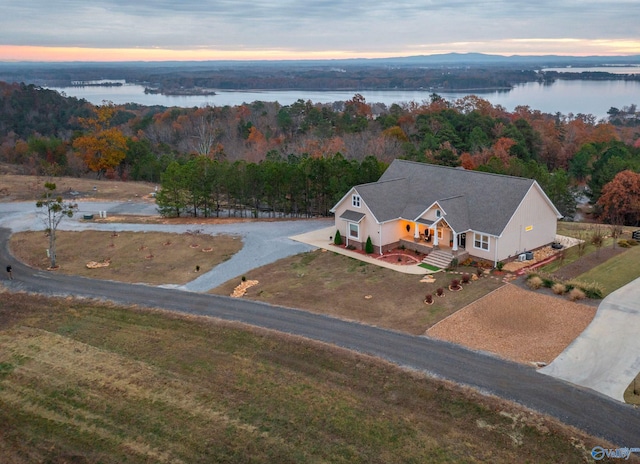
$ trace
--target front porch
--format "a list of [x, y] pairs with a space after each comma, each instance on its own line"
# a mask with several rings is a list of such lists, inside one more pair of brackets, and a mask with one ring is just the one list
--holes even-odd
[[[466, 249], [451, 246], [450, 242], [447, 246], [441, 240], [437, 246], [433, 242], [423, 239], [415, 239], [414, 237], [406, 236], [399, 239], [399, 246], [407, 249], [416, 251], [427, 256], [422, 262], [442, 268], [447, 268], [454, 258], [461, 262], [465, 260], [470, 256]], [[430, 263], [430, 256], [435, 260]]]

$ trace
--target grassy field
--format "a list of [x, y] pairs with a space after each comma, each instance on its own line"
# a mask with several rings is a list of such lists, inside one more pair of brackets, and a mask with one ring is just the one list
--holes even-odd
[[[328, 251], [317, 250], [281, 260], [247, 273], [246, 279], [258, 280], [259, 284], [249, 289], [245, 297], [251, 299], [335, 316], [414, 334], [422, 334], [433, 324], [502, 285], [501, 280], [484, 277], [465, 286], [462, 291], [452, 292], [447, 289], [452, 279], [460, 279], [460, 275], [441, 272], [435, 274], [436, 283], [420, 282], [421, 276], [404, 274]], [[424, 305], [425, 294], [434, 293], [439, 286], [445, 289], [445, 298], [434, 297], [435, 303], [431, 305]], [[239, 282], [233, 281], [215, 289], [211, 293], [228, 295]]]
[[[557, 233], [583, 239], [586, 243], [582, 254], [577, 246], [566, 250], [563, 260], [557, 260], [540, 269], [544, 272], [551, 273], [563, 278], [589, 283], [594, 282], [604, 289], [603, 296], [607, 295], [630, 282], [640, 277], [640, 246], [628, 248], [614, 247], [613, 238], [609, 236], [611, 232], [610, 226], [582, 223], [569, 223], [559, 222]], [[606, 234], [602, 245], [599, 249], [591, 242], [591, 238], [596, 231]], [[626, 239], [631, 239], [631, 232], [637, 228], [624, 227], [622, 236], [615, 240]]]
[[[208, 271], [218, 264], [228, 259], [243, 247], [239, 237], [224, 235], [191, 234], [143, 233], [121, 232], [114, 236], [113, 232], [95, 231], [72, 232], [58, 231], [56, 235], [57, 239], [57, 259], [60, 267], [56, 272], [100, 279], [127, 282], [139, 282], [153, 284], [184, 284], [198, 277], [199, 273]], [[10, 242], [11, 252], [20, 260], [36, 268], [46, 269], [50, 264], [45, 252], [48, 247], [48, 237], [41, 232], [24, 232], [12, 235]], [[87, 268], [87, 262], [102, 262], [110, 260], [109, 266], [93, 269]], [[196, 266], [200, 266], [200, 271], [196, 273]]]
[[636, 246], [627, 250], [623, 253], [609, 259], [605, 262], [578, 276], [577, 279], [583, 282], [597, 282], [602, 285], [605, 290], [604, 295], [605, 296], [639, 277], [640, 277], [640, 246]]
[[528, 462], [590, 462], [588, 450], [604, 442], [513, 405], [412, 373], [361, 355], [292, 337], [207, 319], [66, 299], [54, 299], [6, 292], [0, 295], [0, 454], [5, 462], [141, 463], [156, 462], [296, 463], [311, 462], [375, 463]]
[[[597, 250], [596, 246], [591, 243], [590, 239], [596, 229], [606, 234], [609, 233], [609, 227], [587, 223], [558, 222], [557, 234], [580, 239], [585, 241], [584, 248], [582, 251], [576, 246], [566, 249], [562, 260], [556, 260], [541, 268], [544, 272], [553, 273], [562, 267], [573, 263], [584, 257], [595, 253]], [[604, 239], [601, 249], [612, 248], [612, 239], [608, 237]]]

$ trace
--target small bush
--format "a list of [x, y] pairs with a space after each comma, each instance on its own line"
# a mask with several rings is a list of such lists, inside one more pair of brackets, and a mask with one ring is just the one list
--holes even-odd
[[628, 239], [627, 242], [630, 246], [636, 246], [640, 243], [639, 242], [633, 239]]
[[617, 242], [619, 247], [625, 248], [629, 248], [632, 246], [627, 240], [623, 239], [622, 239]]
[[460, 281], [457, 279], [453, 279], [450, 284], [450, 288], [454, 290], [459, 289], [460, 287]]
[[459, 262], [458, 258], [453, 258], [449, 266], [449, 269], [453, 270], [457, 268], [459, 264]]
[[564, 294], [567, 290], [565, 285], [561, 283], [557, 282], [551, 287], [554, 294], [560, 295]]
[[246, 281], [246, 276], [243, 275], [241, 278], [241, 281], [244, 282]]
[[543, 277], [545, 276], [541, 277], [543, 284], [544, 287], [547, 288], [552, 288], [555, 283], [556, 282], [552, 279], [548, 277]]
[[461, 275], [461, 280], [463, 284], [468, 284], [470, 281], [470, 274], [466, 273], [465, 273]]
[[374, 247], [371, 240], [370, 235], [367, 239], [365, 246], [365, 252], [368, 254], [372, 254], [374, 251]]
[[439, 296], [443, 296], [444, 294], [444, 290], [441, 286], [440, 288], [437, 288], [436, 293]]
[[433, 303], [433, 295], [431, 294], [426, 294], [425, 297], [425, 303], [429, 304]]
[[341, 235], [339, 230], [337, 230], [334, 239], [334, 244], [337, 245], [342, 245], [342, 240]]
[[542, 287], [543, 285], [543, 281], [539, 276], [535, 275], [527, 279], [526, 283], [528, 287], [534, 290], [536, 290]]
[[568, 294], [568, 298], [572, 301], [575, 301], [584, 299], [586, 295], [585, 294], [581, 289], [577, 288], [573, 288]]
[[504, 266], [504, 263], [501, 261], [499, 261], [498, 263], [497, 261], [496, 268], [498, 271], [502, 271]]
[[476, 274], [478, 277], [482, 277], [484, 273], [482, 268], [481, 267], [477, 267], [479, 268], [476, 268]]

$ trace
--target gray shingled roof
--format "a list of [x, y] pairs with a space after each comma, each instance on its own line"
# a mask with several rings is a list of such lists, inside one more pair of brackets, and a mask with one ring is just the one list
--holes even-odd
[[384, 222], [400, 218], [413, 221], [436, 201], [446, 214], [445, 220], [457, 232], [463, 232], [470, 229], [493, 235], [500, 235], [526, 194], [534, 183], [531, 179], [520, 178], [402, 160], [394, 160], [378, 182], [355, 186], [356, 190], [379, 222]]
[[350, 210], [346, 210], [340, 217], [340, 218], [355, 222], [360, 222], [365, 215], [366, 214]]

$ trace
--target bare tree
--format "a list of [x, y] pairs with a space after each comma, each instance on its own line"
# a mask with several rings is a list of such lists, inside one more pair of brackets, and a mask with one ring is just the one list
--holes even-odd
[[64, 217], [72, 217], [77, 208], [77, 204], [65, 203], [60, 195], [56, 195], [56, 183], [46, 182], [44, 186], [46, 191], [42, 194], [41, 199], [36, 202], [36, 206], [43, 209], [42, 214], [47, 233], [49, 234], [49, 247], [48, 251], [50, 260], [50, 267], [53, 268], [57, 267], [56, 260], [56, 231], [58, 226]]
[[197, 111], [190, 123], [186, 128], [188, 133], [189, 148], [198, 155], [210, 157], [214, 154], [217, 143], [221, 140], [222, 131], [216, 126], [213, 112], [206, 107]]

